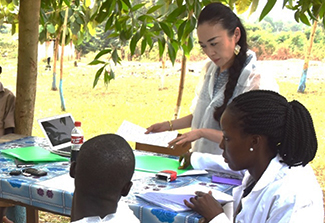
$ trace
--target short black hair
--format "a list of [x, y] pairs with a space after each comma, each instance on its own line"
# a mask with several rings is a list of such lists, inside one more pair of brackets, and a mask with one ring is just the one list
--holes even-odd
[[243, 133], [252, 134], [258, 134], [266, 136], [268, 140], [269, 147], [278, 153], [279, 153], [283, 160], [283, 162], [290, 166], [306, 165], [314, 158], [317, 151], [317, 139], [312, 118], [308, 110], [299, 102], [295, 100], [288, 102], [286, 98], [275, 92], [264, 90], [254, 90], [242, 94], [233, 99], [233, 101], [227, 106], [227, 111], [232, 112], [236, 117]]
[[110, 193], [120, 193], [122, 187], [130, 181], [134, 172], [135, 164], [135, 157], [132, 149], [125, 139], [118, 135], [114, 134], [103, 134], [90, 139], [83, 144], [78, 155], [76, 162], [76, 167], [75, 186], [84, 194], [90, 194], [95, 197], [97, 196], [101, 197], [105, 194]]

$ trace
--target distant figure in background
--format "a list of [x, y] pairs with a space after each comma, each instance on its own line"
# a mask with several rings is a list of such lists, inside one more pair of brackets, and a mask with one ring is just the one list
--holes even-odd
[[[0, 81], [0, 136], [14, 132], [15, 124], [14, 119], [15, 101], [15, 97], [13, 93], [9, 90], [6, 88], [4, 88], [2, 83]], [[2, 69], [0, 66], [0, 74], [2, 73]]]
[[47, 70], [51, 71], [51, 67], [50, 63], [51, 61], [51, 57], [48, 57], [47, 60], [47, 64], [45, 70]]
[[75, 178], [75, 189], [73, 197], [71, 215], [71, 222], [75, 223], [90, 222], [114, 222], [119, 223], [123, 222], [134, 223], [139, 223], [139, 221], [130, 209], [127, 204], [119, 201], [122, 196], [127, 196], [132, 186], [131, 179], [133, 175], [135, 167], [135, 159], [131, 146], [121, 137], [114, 134], [103, 134], [95, 137], [85, 142], [81, 148], [76, 161], [71, 163], [70, 172], [71, 177]]
[[[0, 136], [2, 136], [6, 134], [9, 134], [14, 132], [15, 124], [14, 118], [15, 102], [15, 97], [13, 93], [9, 90], [6, 88], [4, 88], [2, 83], [0, 81]], [[14, 206], [13, 205], [3, 202], [0, 201], [0, 216], [1, 222], [9, 223], [13, 222], [6, 217], [7, 206], [8, 207]], [[2, 72], [2, 68], [0, 65], [0, 75]]]

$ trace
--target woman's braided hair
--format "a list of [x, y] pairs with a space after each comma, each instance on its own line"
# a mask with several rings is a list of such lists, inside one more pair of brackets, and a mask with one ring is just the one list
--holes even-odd
[[238, 55], [236, 55], [232, 65], [228, 70], [229, 74], [229, 77], [224, 94], [224, 100], [221, 106], [216, 108], [215, 118], [218, 122], [221, 116], [233, 94], [235, 88], [239, 77], [246, 61], [247, 57], [247, 51], [248, 47], [247, 42], [247, 36], [246, 31], [243, 25], [240, 20], [236, 15], [230, 8], [226, 6], [221, 3], [216, 2], [208, 5], [202, 10], [198, 18], [198, 26], [202, 24], [207, 22], [213, 25], [220, 24], [224, 29], [228, 31], [228, 37], [233, 36], [236, 28], [239, 27], [241, 34], [241, 36], [237, 44], [240, 45], [241, 49]]
[[306, 165], [314, 158], [317, 150], [317, 139], [312, 119], [310, 114], [308, 111], [302, 104], [295, 100], [288, 102], [284, 97], [273, 91], [259, 90], [253, 90], [237, 96], [229, 105], [227, 109], [238, 118], [238, 122], [244, 134], [257, 134], [267, 136], [269, 147], [279, 154], [282, 158], [284, 163], [290, 166]]

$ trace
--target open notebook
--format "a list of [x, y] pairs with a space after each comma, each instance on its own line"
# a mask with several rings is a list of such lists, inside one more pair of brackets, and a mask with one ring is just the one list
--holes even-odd
[[60, 115], [39, 119], [38, 118], [38, 122], [41, 128], [50, 147], [50, 151], [57, 154], [64, 156], [69, 157], [71, 152], [71, 132], [74, 127], [74, 120], [71, 114], [67, 113], [65, 114]]
[[206, 186], [198, 185], [190, 185], [182, 187], [167, 190], [155, 191], [151, 191], [143, 193], [137, 194], [136, 196], [146, 200], [154, 204], [177, 212], [191, 210], [184, 204], [184, 200], [188, 200], [193, 197], [195, 197], [195, 191], [201, 191], [207, 193], [210, 191], [212, 192], [212, 196], [222, 204], [233, 201], [232, 196], [220, 191], [210, 188]]

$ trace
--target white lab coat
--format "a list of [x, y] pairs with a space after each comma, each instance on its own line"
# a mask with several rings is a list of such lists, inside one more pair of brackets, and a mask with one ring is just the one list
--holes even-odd
[[121, 201], [120, 201], [118, 205], [118, 207], [116, 213], [110, 214], [104, 217], [103, 219], [98, 216], [86, 217], [80, 220], [72, 222], [70, 223], [98, 223], [102, 222], [119, 223], [125, 222], [132, 223], [140, 223], [139, 219], [134, 215], [133, 211], [129, 208], [127, 204]]
[[247, 170], [238, 171], [234, 171], [229, 168], [228, 164], [224, 162], [224, 158], [220, 155], [217, 155], [206, 153], [193, 152], [191, 156], [191, 161], [190, 159], [191, 164], [194, 169], [203, 170], [213, 171], [218, 172], [226, 173], [238, 178], [243, 178], [246, 171]]
[[[278, 156], [272, 160], [264, 173], [252, 190], [246, 197], [241, 199], [242, 195], [243, 191], [252, 179], [248, 171], [245, 174], [242, 185], [233, 189], [234, 205], [234, 211], [242, 200], [242, 209], [238, 214], [235, 220], [236, 223], [304, 223], [308, 222], [313, 223], [324, 223], [323, 194], [312, 169], [310, 165], [294, 167], [289, 168], [286, 164], [280, 162], [281, 158]], [[215, 223], [234, 222], [226, 218], [225, 214], [220, 214], [210, 221], [210, 223]]]
[[[200, 81], [196, 89], [196, 95], [192, 102], [191, 111], [193, 115], [191, 126], [192, 129], [208, 128], [220, 130], [220, 126], [214, 118], [213, 115], [215, 108], [221, 106], [223, 103], [224, 97], [224, 93], [226, 86], [226, 82], [214, 96], [213, 94], [216, 71], [218, 67], [210, 60], [206, 65], [201, 73]], [[266, 73], [262, 75], [263, 72], [259, 71], [256, 66], [256, 57], [254, 52], [249, 50], [247, 53], [251, 58], [248, 63], [243, 69], [240, 75], [232, 97], [229, 102], [230, 103], [233, 98], [245, 92], [252, 90], [264, 89], [265, 90], [272, 90], [278, 92], [279, 88], [274, 78], [266, 74]], [[204, 138], [201, 138], [192, 143], [192, 151], [197, 152], [201, 152], [215, 154], [221, 154], [222, 152], [217, 143]]]

